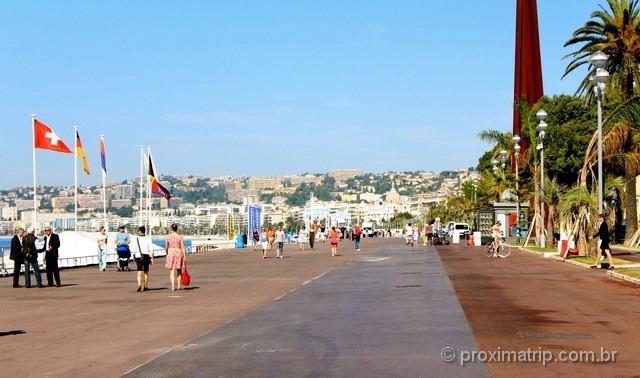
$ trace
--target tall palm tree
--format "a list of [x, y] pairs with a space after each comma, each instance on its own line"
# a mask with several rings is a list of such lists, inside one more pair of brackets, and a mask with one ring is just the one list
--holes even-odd
[[[589, 64], [589, 57], [596, 51], [602, 51], [609, 56], [605, 68], [612, 75], [608, 88], [625, 101], [634, 97], [636, 85], [640, 85], [640, 72], [637, 68], [640, 61], [640, 11], [639, 0], [608, 0], [608, 9], [601, 6], [599, 10], [592, 13], [591, 19], [573, 33], [573, 37], [565, 43], [565, 47], [573, 45], [579, 46], [578, 50], [566, 55], [565, 58], [571, 58], [563, 77], [574, 71], [578, 67], [588, 64], [589, 72], [579, 85], [577, 93], [587, 94], [588, 99], [592, 98], [591, 84], [588, 79], [595, 73], [595, 68]], [[637, 227], [637, 206], [636, 201], [635, 178], [638, 172], [630, 166], [624, 165], [624, 169], [627, 182], [625, 187], [626, 197], [625, 205], [626, 213], [626, 239], [629, 240], [635, 232]], [[626, 143], [626, 148], [636, 153], [639, 149], [635, 143]], [[638, 124], [633, 122], [630, 126], [636, 128]]]
[[[605, 119], [603, 123], [603, 161], [610, 169], [624, 172], [625, 180], [623, 201], [625, 205], [626, 215], [626, 232], [625, 239], [628, 243], [632, 239], [637, 227], [636, 186], [636, 176], [640, 171], [640, 131], [634, 125], [640, 125], [640, 98], [634, 97], [615, 108]], [[597, 135], [594, 134], [587, 148], [584, 165], [579, 175], [579, 182], [583, 185], [596, 182], [596, 177], [594, 169], [597, 163]]]
[[608, 0], [608, 10], [603, 7], [591, 14], [591, 19], [581, 27], [574, 31], [572, 38], [567, 41], [564, 46], [580, 46], [577, 50], [564, 56], [571, 59], [565, 71], [564, 77], [583, 65], [589, 65], [589, 72], [579, 85], [577, 92], [585, 94], [591, 87], [589, 79], [595, 72], [595, 68], [590, 65], [589, 58], [597, 51], [601, 51], [610, 56], [605, 67], [612, 76], [610, 86], [620, 92], [623, 99], [630, 99], [634, 94], [634, 84], [640, 84], [640, 74], [637, 69], [637, 65], [640, 59], [640, 8], [637, 0]]

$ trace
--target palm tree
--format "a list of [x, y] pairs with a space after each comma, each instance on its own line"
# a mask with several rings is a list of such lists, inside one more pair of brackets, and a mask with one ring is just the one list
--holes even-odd
[[[640, 9], [638, 0], [608, 0], [608, 10], [601, 6], [600, 10], [592, 13], [591, 19], [573, 33], [573, 37], [565, 43], [565, 47], [572, 45], [581, 45], [577, 50], [564, 57], [572, 59], [566, 69], [564, 77], [579, 67], [585, 65], [589, 65], [589, 72], [579, 85], [576, 93], [587, 94], [588, 100], [592, 98], [591, 84], [589, 79], [595, 72], [595, 68], [588, 63], [591, 55], [597, 51], [602, 51], [609, 56], [605, 68], [612, 75], [608, 87], [624, 101], [631, 99], [634, 95], [636, 86], [640, 84], [640, 72], [637, 68], [640, 61]], [[624, 169], [627, 182], [625, 187], [626, 197], [625, 205], [626, 213], [626, 241], [630, 240], [637, 228], [637, 206], [636, 201], [635, 178], [638, 172], [632, 165], [625, 164], [620, 168]], [[638, 152], [637, 144], [627, 141], [624, 147], [631, 152]], [[629, 124], [635, 129], [638, 123]]]
[[638, 0], [607, 0], [609, 10], [601, 6], [600, 10], [593, 12], [590, 19], [581, 27], [574, 31], [572, 38], [567, 41], [564, 46], [580, 45], [577, 51], [567, 54], [564, 58], [572, 58], [565, 71], [564, 77], [583, 65], [589, 65], [589, 72], [579, 85], [577, 93], [591, 92], [589, 79], [595, 72], [595, 68], [590, 65], [589, 58], [597, 51], [601, 51], [610, 56], [605, 67], [611, 75], [610, 87], [617, 89], [625, 100], [631, 98], [634, 93], [634, 85], [640, 84], [640, 75], [637, 69], [637, 65], [640, 59], [640, 9], [638, 5]]
[[504, 149], [509, 151], [513, 148], [512, 134], [509, 132], [502, 132], [498, 130], [488, 129], [490, 130], [484, 130], [479, 133], [478, 136], [481, 140], [485, 142], [492, 143], [494, 146], [492, 150], [494, 157], [498, 155], [499, 151]]
[[547, 204], [548, 209], [547, 213], [546, 232], [546, 246], [553, 246], [553, 238], [554, 230], [558, 228], [559, 222], [557, 211], [561, 198], [563, 190], [563, 187], [558, 183], [556, 178], [550, 179], [545, 177], [544, 187], [540, 193], [540, 199]]
[[[640, 171], [640, 131], [632, 125], [640, 125], [640, 98], [634, 97], [615, 108], [606, 118], [603, 123], [603, 157], [604, 163], [613, 170], [625, 172], [624, 201], [626, 212], [626, 232], [625, 239], [628, 243], [635, 233], [637, 226], [636, 185], [636, 176]], [[579, 182], [583, 185], [596, 182], [596, 177], [594, 169], [597, 163], [597, 135], [594, 134], [588, 146], [583, 167], [579, 175]]]
[[[589, 191], [585, 185], [578, 185], [569, 189], [561, 195], [558, 207], [560, 220], [566, 224], [570, 225], [569, 240], [577, 238], [578, 244], [578, 248], [581, 254], [588, 254], [590, 251], [588, 241], [590, 233], [593, 229], [594, 223], [597, 218], [598, 204], [597, 191], [593, 190]], [[607, 200], [611, 199], [611, 195], [624, 186], [624, 180], [620, 177], [608, 176], [605, 180], [604, 191], [608, 196]]]

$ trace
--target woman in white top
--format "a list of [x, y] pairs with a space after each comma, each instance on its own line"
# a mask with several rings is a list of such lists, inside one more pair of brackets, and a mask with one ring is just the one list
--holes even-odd
[[405, 228], [403, 233], [405, 238], [405, 242], [407, 246], [411, 245], [413, 248], [413, 228], [411, 223], [407, 223], [409, 224], [405, 225]]
[[305, 226], [301, 226], [303, 227], [299, 230], [298, 240], [299, 244], [299, 248], [300, 250], [304, 251], [305, 247], [306, 242], [307, 244], [308, 238], [308, 233]]
[[138, 283], [137, 292], [148, 291], [149, 276], [148, 274], [150, 265], [153, 265], [152, 241], [146, 236], [146, 230], [144, 226], [140, 226], [137, 231], [137, 237], [131, 243], [131, 251], [136, 262], [137, 266], [137, 285]]

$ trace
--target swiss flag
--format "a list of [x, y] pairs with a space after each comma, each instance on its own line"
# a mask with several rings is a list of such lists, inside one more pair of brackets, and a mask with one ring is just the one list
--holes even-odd
[[36, 148], [50, 150], [65, 153], [73, 153], [62, 140], [58, 137], [56, 133], [51, 130], [48, 126], [34, 118], [34, 147]]

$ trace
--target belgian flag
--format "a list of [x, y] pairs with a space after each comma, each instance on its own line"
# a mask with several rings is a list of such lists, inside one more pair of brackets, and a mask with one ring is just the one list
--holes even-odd
[[87, 157], [82, 145], [82, 143], [78, 132], [76, 128], [75, 132], [76, 136], [76, 142], [75, 146], [76, 150], [76, 157], [82, 160], [83, 171], [88, 175], [90, 175], [90, 169], [88, 163]]
[[148, 163], [148, 172], [150, 183], [152, 193], [163, 197], [169, 201], [171, 197], [170, 192], [165, 187], [161, 185], [156, 176], [153, 165], [153, 160], [151, 155], [149, 152]]

